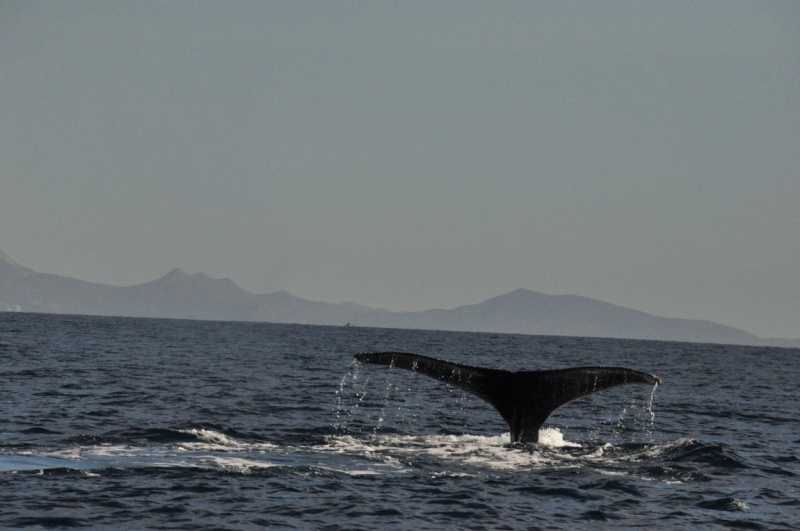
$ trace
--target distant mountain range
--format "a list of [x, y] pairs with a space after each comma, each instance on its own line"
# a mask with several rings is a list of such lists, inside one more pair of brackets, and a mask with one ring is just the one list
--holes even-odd
[[0, 311], [7, 311], [210, 320], [225, 320], [330, 325], [343, 325], [348, 322], [367, 327], [406, 328], [527, 334], [625, 338], [655, 340], [800, 347], [800, 339], [761, 338], [742, 330], [708, 321], [660, 317], [597, 300], [573, 295], [555, 296], [521, 289], [474, 304], [448, 310], [438, 309], [416, 312], [393, 312], [369, 307], [350, 302], [338, 304], [305, 300], [284, 291], [260, 295], [250, 294], [229, 279], [213, 279], [202, 273], [187, 274], [177, 268], [160, 279], [148, 283], [127, 287], [108, 286], [56, 275], [39, 273], [17, 263], [0, 251]]

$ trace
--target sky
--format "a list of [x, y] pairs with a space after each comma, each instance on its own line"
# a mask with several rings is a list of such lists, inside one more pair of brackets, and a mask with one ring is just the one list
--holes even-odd
[[118, 286], [152, 281], [175, 268], [231, 279], [254, 294], [285, 290], [305, 299], [357, 303], [398, 311], [457, 307], [521, 288], [552, 294], [582, 295], [663, 316], [712, 320], [766, 337], [800, 337], [800, 4], [793, 2], [155, 2], [0, 2], [0, 250], [31, 269]]

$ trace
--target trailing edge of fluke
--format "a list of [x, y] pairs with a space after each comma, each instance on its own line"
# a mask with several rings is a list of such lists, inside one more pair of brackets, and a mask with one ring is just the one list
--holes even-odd
[[623, 367], [579, 367], [560, 370], [534, 371], [510, 371], [462, 365], [417, 354], [397, 352], [365, 352], [354, 356], [359, 362], [402, 368], [434, 378], [472, 394], [492, 405], [509, 425], [511, 442], [530, 443], [538, 442], [538, 435], [540, 427], [554, 410], [572, 401], [599, 391], [620, 385], [634, 383], [657, 384], [662, 382], [658, 376]]

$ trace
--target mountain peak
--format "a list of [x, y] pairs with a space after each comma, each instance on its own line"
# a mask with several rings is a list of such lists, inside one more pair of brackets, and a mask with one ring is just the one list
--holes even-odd
[[206, 281], [205, 280], [211, 281], [212, 279], [202, 272], [199, 273], [189, 274], [179, 268], [175, 268], [165, 275], [155, 281], [160, 283], [167, 282], [173, 283], [178, 282], [184, 283], [187, 282]]
[[2, 270], [5, 275], [11, 275], [22, 278], [34, 273], [34, 271], [21, 265], [0, 250], [0, 270]]
[[15, 266], [19, 266], [19, 264], [4, 253], [0, 249], [0, 262]]

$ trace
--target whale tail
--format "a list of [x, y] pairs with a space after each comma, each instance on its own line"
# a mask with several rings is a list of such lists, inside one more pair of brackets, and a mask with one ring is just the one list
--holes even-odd
[[621, 367], [581, 367], [558, 370], [516, 372], [463, 365], [416, 354], [397, 352], [366, 352], [355, 355], [355, 359], [361, 362], [401, 368], [426, 375], [468, 392], [489, 403], [499, 412], [510, 428], [511, 442], [530, 443], [538, 442], [539, 428], [554, 410], [572, 401], [596, 392], [623, 384], [636, 383], [656, 384], [662, 382], [659, 377], [643, 372]]

